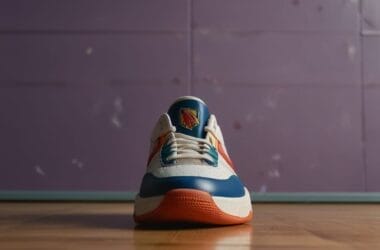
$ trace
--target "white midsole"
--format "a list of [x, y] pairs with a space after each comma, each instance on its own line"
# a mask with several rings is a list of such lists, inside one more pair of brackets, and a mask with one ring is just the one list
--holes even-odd
[[[250, 196], [248, 191], [245, 187], [245, 192], [244, 196], [235, 198], [228, 197], [212, 196], [213, 200], [219, 209], [225, 213], [235, 216], [244, 217], [248, 216], [252, 208]], [[151, 197], [147, 198], [143, 198], [138, 195], [137, 194], [135, 202], [135, 215], [138, 216], [152, 211], [158, 207], [163, 199], [164, 199], [164, 195], [162, 196]]]

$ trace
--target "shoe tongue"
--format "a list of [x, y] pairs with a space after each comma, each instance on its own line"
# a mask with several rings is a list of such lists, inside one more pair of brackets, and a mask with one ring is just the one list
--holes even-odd
[[198, 98], [194, 97], [181, 97], [174, 102], [169, 109], [168, 114], [170, 116], [172, 123], [176, 128], [176, 132], [182, 133], [191, 136], [201, 138], [205, 138], [205, 134], [204, 128], [207, 124], [210, 115], [207, 106], [203, 101]]

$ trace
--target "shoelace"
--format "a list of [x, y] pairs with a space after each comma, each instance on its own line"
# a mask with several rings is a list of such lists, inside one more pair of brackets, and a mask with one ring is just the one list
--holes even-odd
[[[173, 133], [174, 135], [168, 140], [167, 144], [170, 148], [171, 153], [167, 158], [168, 161], [173, 161], [180, 159], [197, 159], [204, 160], [209, 163], [214, 164], [216, 160], [217, 155], [215, 151], [215, 148], [211, 145], [209, 141], [205, 139], [192, 137], [179, 133]], [[214, 154], [211, 152], [215, 152]]]

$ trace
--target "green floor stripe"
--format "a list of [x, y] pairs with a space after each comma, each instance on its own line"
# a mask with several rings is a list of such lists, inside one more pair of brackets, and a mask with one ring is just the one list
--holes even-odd
[[[17, 201], [133, 201], [136, 194], [136, 192], [110, 192], [98, 191], [100, 192], [92, 191], [87, 192], [71, 191], [0, 191], [0, 200]], [[251, 195], [254, 202], [309, 202], [307, 203], [339, 202], [343, 203], [347, 202], [358, 203], [362, 202], [373, 203], [380, 203], [380, 192], [362, 192], [356, 193], [332, 192], [320, 192], [306, 193], [302, 192], [298, 193], [281, 192], [277, 193], [255, 193], [254, 191]]]

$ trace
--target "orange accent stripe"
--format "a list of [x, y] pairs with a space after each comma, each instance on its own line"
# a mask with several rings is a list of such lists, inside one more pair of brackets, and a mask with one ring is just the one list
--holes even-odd
[[222, 156], [223, 158], [234, 171], [236, 170], [234, 165], [232, 161], [224, 149], [221, 142], [219, 140], [217, 136], [211, 131], [209, 131], [212, 136], [216, 142], [216, 145], [215, 145], [218, 151]]
[[235, 167], [232, 161], [225, 151], [220, 141], [218, 139], [217, 142], [217, 149], [220, 154], [223, 158], [234, 171], [235, 169]]
[[137, 223], [165, 223], [182, 222], [201, 223], [219, 225], [226, 225], [241, 224], [249, 222], [253, 216], [252, 210], [246, 217], [240, 217], [228, 214], [219, 209], [213, 200], [210, 194], [206, 192], [192, 189], [176, 189], [168, 192], [158, 207], [151, 212], [138, 216], [134, 215], [134, 218]]
[[151, 161], [155, 155], [157, 153], [158, 153], [161, 148], [165, 142], [167, 135], [171, 132], [167, 132], [163, 134], [156, 139], [154, 147], [151, 152], [148, 158], [147, 166], [148, 165], [149, 165]]

